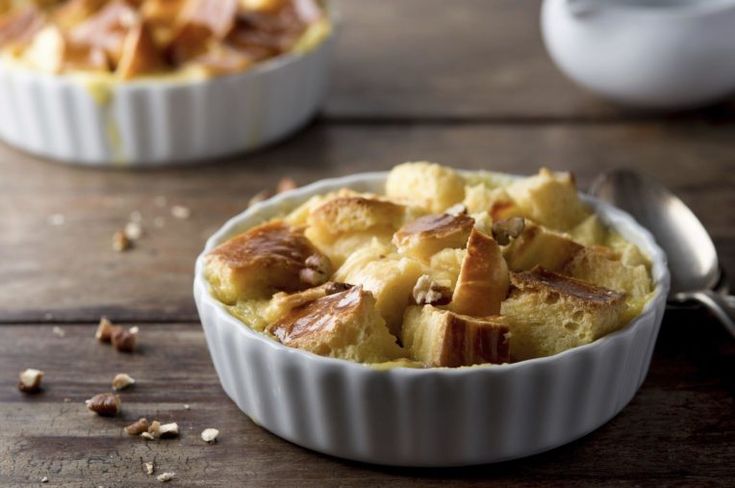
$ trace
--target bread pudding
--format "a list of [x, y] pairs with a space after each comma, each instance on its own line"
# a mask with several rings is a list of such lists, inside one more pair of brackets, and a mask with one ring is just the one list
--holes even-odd
[[118, 80], [130, 80], [145, 76], [212, 76], [246, 71], [257, 63], [284, 53], [307, 50], [326, 36], [330, 28], [322, 4], [316, 0], [54, 0], [0, 1], [0, 53], [5, 60], [40, 71], [57, 74], [107, 75]]
[[613, 231], [579, 196], [573, 175], [543, 169], [531, 177], [517, 178], [489, 172], [461, 172], [434, 163], [414, 162], [397, 165], [388, 175], [383, 193], [360, 193], [349, 189], [318, 195], [220, 244], [204, 257], [204, 272], [212, 294], [247, 326], [285, 345], [321, 355], [385, 367], [459, 367], [516, 362], [551, 355], [592, 342], [623, 327], [638, 315], [654, 292], [649, 260], [637, 247]]

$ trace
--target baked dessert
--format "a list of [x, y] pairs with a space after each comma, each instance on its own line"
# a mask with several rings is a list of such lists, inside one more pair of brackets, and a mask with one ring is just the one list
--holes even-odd
[[130, 80], [145, 76], [215, 76], [246, 71], [257, 63], [288, 52], [307, 50], [326, 37], [330, 27], [324, 8], [318, 0], [32, 0], [20, 2], [0, 0], [0, 53], [4, 61], [14, 62], [33, 69], [54, 74], [89, 74], [113, 76], [120, 80]]
[[489, 172], [464, 173], [429, 162], [399, 164], [388, 174], [384, 194], [359, 193], [348, 189], [312, 197], [297, 208], [285, 209], [282, 215], [231, 238], [208, 253], [204, 259], [205, 274], [214, 296], [245, 324], [283, 344], [321, 355], [368, 363], [376, 366], [457, 367], [514, 362], [551, 355], [591, 342], [622, 327], [639, 314], [654, 290], [647, 256], [611, 229], [579, 197], [573, 175], [542, 170], [529, 178], [513, 178]]

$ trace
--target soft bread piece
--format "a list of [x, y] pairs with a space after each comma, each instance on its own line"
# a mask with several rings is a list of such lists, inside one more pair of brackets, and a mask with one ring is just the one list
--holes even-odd
[[527, 221], [521, 234], [510, 243], [504, 250], [504, 256], [511, 271], [526, 271], [538, 266], [555, 271], [564, 267], [578, 253], [585, 247], [564, 235], [544, 228], [531, 222]]
[[584, 249], [575, 255], [573, 259], [563, 267], [560, 272], [588, 282], [614, 290], [624, 292], [632, 299], [637, 299], [647, 296], [652, 290], [652, 282], [645, 264], [627, 265], [622, 262], [619, 255], [608, 248], [593, 246]]
[[520, 179], [507, 187], [507, 192], [522, 211], [524, 216], [553, 229], [565, 231], [570, 229], [581, 222], [590, 213], [580, 200], [578, 195], [575, 181], [571, 173], [554, 173], [543, 167], [536, 176]]
[[337, 271], [334, 277], [336, 281], [362, 286], [365, 290], [371, 292], [376, 299], [376, 306], [392, 334], [398, 336], [400, 332], [403, 313], [410, 300], [413, 288], [417, 280], [422, 273], [422, 267], [420, 263], [412, 259], [393, 254], [381, 253], [381, 249], [385, 249], [382, 245], [374, 243], [371, 247], [359, 250], [352, 254]]
[[445, 249], [431, 256], [428, 269], [424, 271], [438, 284], [445, 286], [453, 290], [455, 287], [466, 253], [466, 249]]
[[576, 241], [587, 246], [596, 245], [601, 245], [605, 244], [608, 238], [608, 230], [596, 214], [591, 214], [568, 232], [575, 241]]
[[384, 321], [378, 312], [372, 294], [356, 286], [347, 290], [325, 296], [295, 307], [268, 327], [266, 331], [275, 336], [284, 345], [309, 351], [319, 355], [339, 358], [368, 363], [391, 361], [403, 356], [402, 348], [396, 344], [396, 338], [389, 333]]
[[510, 284], [508, 268], [499, 247], [494, 239], [473, 228], [467, 243], [467, 250], [455, 288], [450, 305], [451, 310], [463, 315], [484, 316], [499, 314], [501, 301], [506, 298]]
[[624, 323], [626, 307], [623, 294], [539, 268], [532, 271], [513, 274], [510, 295], [501, 305], [501, 314], [509, 326], [513, 339], [513, 349], [512, 356], [514, 361], [552, 355], [570, 348], [589, 343], [621, 327]]
[[[636, 246], [627, 243], [622, 248], [624, 255], [619, 251], [600, 245], [585, 246], [566, 235], [549, 230], [528, 222], [522, 233], [505, 249], [504, 254], [509, 267], [513, 271], [526, 271], [538, 266], [617, 291], [623, 291], [633, 298], [638, 298], [646, 295], [652, 290], [652, 284], [645, 260]], [[597, 225], [592, 223], [584, 225]], [[597, 240], [599, 236], [592, 239]]]
[[332, 271], [331, 263], [303, 234], [300, 230], [294, 229], [280, 221], [272, 221], [255, 227], [221, 244], [210, 252], [205, 258], [205, 275], [216, 297], [228, 305], [242, 299], [270, 297], [275, 291], [299, 291], [325, 282]]
[[475, 318], [458, 314], [429, 305], [419, 306], [413, 305], [407, 308], [404, 318], [402, 336], [404, 346], [412, 359], [434, 367], [454, 367], [486, 363], [504, 363], [510, 360], [510, 352], [508, 328], [500, 317]]
[[340, 282], [330, 281], [318, 286], [294, 293], [279, 292], [275, 294], [265, 307], [261, 309], [261, 314], [264, 320], [270, 323], [276, 322], [296, 308], [304, 305], [329, 295], [348, 290], [353, 286]]
[[464, 248], [474, 224], [474, 219], [465, 214], [454, 215], [446, 213], [424, 216], [406, 224], [393, 235], [393, 242], [397, 247], [400, 253], [425, 261], [430, 259], [432, 255], [446, 248]]
[[470, 214], [482, 212], [485, 213], [494, 221], [502, 220], [523, 215], [522, 209], [517, 205], [504, 188], [488, 188], [484, 183], [471, 186], [467, 186], [465, 190], [465, 197], [462, 203], [466, 206]]
[[410, 203], [424, 208], [433, 213], [439, 213], [451, 206], [461, 202], [464, 198], [464, 191], [465, 181], [459, 174], [451, 169], [434, 163], [424, 162], [407, 162], [394, 167], [389, 173], [386, 184], [386, 194], [389, 198]]
[[405, 210], [405, 206], [374, 197], [366, 196], [341, 196], [328, 200], [310, 211], [307, 225], [317, 228], [322, 232], [334, 235], [344, 233], [364, 231], [378, 227], [398, 228], [402, 223]]
[[329, 199], [310, 210], [307, 220], [306, 236], [338, 266], [353, 252], [368, 244], [374, 239], [384, 242], [389, 242], [394, 232], [402, 225], [406, 210], [405, 206], [374, 197], [364, 196], [340, 196], [335, 198]]

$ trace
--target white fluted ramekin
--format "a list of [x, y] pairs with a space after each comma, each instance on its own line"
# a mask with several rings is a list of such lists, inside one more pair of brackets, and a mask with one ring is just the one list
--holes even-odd
[[261, 63], [243, 73], [205, 79], [145, 79], [109, 85], [87, 81], [75, 76], [46, 74], [20, 67], [0, 60], [0, 139], [13, 146], [37, 155], [69, 163], [100, 166], [143, 167], [203, 160], [254, 149], [278, 140], [304, 125], [313, 116], [323, 100], [326, 92], [333, 39], [331, 34], [309, 52], [286, 54]]
[[652, 257], [655, 296], [629, 325], [590, 344], [547, 357], [511, 364], [449, 369], [418, 369], [400, 368], [384, 371], [348, 361], [323, 357], [286, 347], [246, 327], [210, 294], [203, 272], [203, 255], [229, 237], [295, 206], [310, 196], [346, 187], [362, 191], [382, 191], [387, 173], [369, 173], [318, 182], [256, 205], [227, 222], [207, 243], [196, 264], [194, 294], [211, 356], [225, 392], [253, 421], [282, 438], [311, 449], [339, 457], [380, 464], [408, 466], [452, 466], [488, 463], [526, 456], [560, 446], [593, 431], [616, 415], [633, 397], [646, 376], [664, 310], [670, 280], [664, 254], [650, 234], [624, 212], [586, 197], [606, 222]]

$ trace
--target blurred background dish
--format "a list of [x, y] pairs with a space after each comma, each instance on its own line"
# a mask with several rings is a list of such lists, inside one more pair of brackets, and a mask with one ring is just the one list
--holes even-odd
[[250, 150], [282, 138], [307, 122], [317, 110], [326, 92], [331, 41], [331, 22], [323, 5], [312, 0], [217, 1], [208, 0], [180, 1], [145, 0], [136, 7], [122, 1], [66, 0], [42, 9], [33, 3], [7, 10], [0, 20], [0, 138], [17, 147], [42, 156], [71, 163], [110, 166], [147, 166], [200, 160]]
[[604, 1], [582, 0], [544, 0], [541, 21], [544, 40], [550, 55], [560, 69], [575, 82], [609, 99], [627, 105], [648, 109], [677, 109], [692, 108], [714, 102], [735, 92], [735, 58], [732, 54], [732, 47], [735, 43], [735, 0], [620, 0]]

